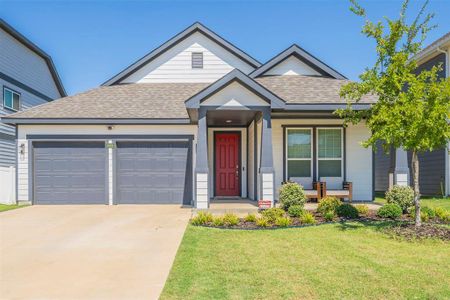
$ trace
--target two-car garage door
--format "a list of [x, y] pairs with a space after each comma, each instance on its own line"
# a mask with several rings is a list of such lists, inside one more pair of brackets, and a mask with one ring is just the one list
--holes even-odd
[[[108, 168], [108, 150], [105, 146], [105, 142], [78, 141], [74, 142], [33, 142], [33, 195], [35, 204], [107, 204], [109, 196], [109, 182], [113, 183], [113, 202], [117, 204], [125, 203], [132, 204], [157, 204], [164, 203], [189, 204], [192, 196], [192, 167], [190, 142], [186, 141], [117, 141], [115, 152], [111, 157], [114, 166], [112, 172]], [[109, 178], [110, 172], [113, 178]]]

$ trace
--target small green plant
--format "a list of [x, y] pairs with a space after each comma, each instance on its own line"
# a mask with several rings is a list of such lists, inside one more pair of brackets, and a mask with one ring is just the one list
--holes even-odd
[[279, 226], [280, 227], [289, 227], [287, 226], [291, 225], [292, 221], [290, 218], [291, 217], [285, 216], [287, 217], [278, 217], [275, 221], [275, 225]]
[[408, 209], [409, 208], [414, 205], [414, 192], [412, 188], [408, 186], [403, 186], [395, 185], [385, 193], [385, 195], [387, 203], [394, 203], [400, 206], [403, 212], [406, 213]]
[[[422, 206], [424, 207], [421, 207], [421, 221], [426, 222], [436, 217], [436, 211], [426, 206]], [[409, 213], [410, 217], [414, 219], [415, 217], [415, 207], [411, 207], [409, 211]]]
[[229, 226], [234, 226], [239, 224], [239, 219], [235, 214], [231, 213], [227, 213], [223, 215], [223, 219], [224, 225]]
[[450, 212], [446, 210], [445, 209], [440, 207], [436, 207], [434, 210], [435, 214], [437, 218], [444, 222], [448, 222], [450, 219]]
[[204, 225], [212, 222], [213, 221], [213, 217], [211, 213], [207, 212], [200, 211], [196, 216], [191, 219], [191, 224], [194, 225]]
[[252, 223], [256, 222], [257, 218], [255, 214], [251, 214], [249, 213], [246, 217], [245, 215], [244, 221], [247, 222], [252, 222]]
[[353, 205], [349, 204], [341, 204], [336, 210], [337, 215], [340, 217], [351, 219], [353, 219], [358, 218], [359, 214], [358, 215], [358, 211]]
[[383, 206], [378, 210], [377, 214], [379, 217], [386, 218], [396, 219], [400, 217], [402, 214], [402, 210], [400, 206], [398, 204], [394, 203], [388, 203]]
[[214, 226], [218, 226], [219, 227], [224, 226], [224, 220], [222, 216], [216, 216], [218, 217], [214, 217], [212, 223]]
[[430, 218], [430, 216], [425, 212], [421, 212], [420, 217], [421, 217], [421, 221], [424, 222], [428, 222]]
[[336, 209], [342, 204], [341, 200], [335, 197], [329, 196], [327, 197], [325, 197], [319, 200], [318, 207], [317, 211], [323, 215], [328, 212], [330, 211], [334, 213], [336, 213]]
[[424, 205], [421, 209], [421, 212], [426, 213], [431, 219], [436, 217], [435, 209], [434, 211], [432, 208], [425, 206]]
[[330, 222], [331, 220], [332, 222], [335, 217], [335, 213], [333, 211], [329, 211], [324, 214], [324, 219], [329, 222]]
[[305, 201], [306, 203], [306, 198], [303, 187], [301, 186], [297, 183], [291, 182], [289, 182], [282, 185], [279, 191], [279, 197], [282, 210], [283, 209], [288, 212], [289, 207], [294, 205], [298, 205], [302, 207], [303, 208]]
[[284, 210], [279, 208], [271, 208], [264, 210], [261, 214], [265, 217], [271, 222], [273, 223], [278, 218], [284, 216]]
[[313, 214], [309, 212], [305, 212], [305, 213], [301, 215], [300, 220], [302, 224], [315, 224], [316, 222], [315, 218]]
[[368, 215], [369, 209], [370, 208], [366, 205], [362, 204], [357, 204], [359, 205], [355, 205], [355, 206], [358, 211], [359, 215], [363, 215], [364, 216]]
[[268, 219], [267, 218], [263, 216], [264, 217], [261, 217], [257, 218], [256, 223], [257, 226], [260, 227], [269, 227], [270, 223]]
[[289, 207], [288, 212], [289, 216], [294, 217], [299, 217], [304, 213], [304, 209], [299, 205], [293, 205]]

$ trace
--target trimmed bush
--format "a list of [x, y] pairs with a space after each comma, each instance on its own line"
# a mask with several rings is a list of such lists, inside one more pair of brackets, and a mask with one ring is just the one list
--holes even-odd
[[336, 209], [342, 204], [341, 200], [335, 197], [329, 196], [328, 196], [319, 200], [318, 207], [317, 211], [323, 215], [330, 211], [334, 213], [336, 213]]
[[313, 214], [309, 212], [306, 212], [301, 215], [300, 220], [302, 224], [315, 224], [316, 222], [315, 218]]
[[280, 227], [289, 227], [287, 226], [291, 225], [292, 221], [291, 221], [290, 217], [286, 216], [287, 217], [278, 217], [275, 221], [275, 225], [279, 226]]
[[274, 223], [277, 218], [285, 216], [284, 215], [284, 210], [279, 208], [269, 208], [269, 209], [262, 211], [261, 214], [265, 217], [271, 222]]
[[363, 215], [364, 216], [368, 215], [369, 209], [367, 205], [361, 204], [357, 204], [359, 205], [355, 205], [355, 206], [358, 211], [359, 215]]
[[291, 182], [289, 182], [282, 185], [279, 191], [279, 196], [281, 207], [283, 210], [288, 211], [289, 207], [294, 205], [298, 205], [302, 207], [302, 209], [306, 201], [306, 198], [303, 187], [301, 186], [297, 183]]
[[436, 217], [435, 209], [434, 211], [433, 209], [426, 206], [422, 206], [424, 207], [421, 207], [421, 213], [426, 213], [431, 219]]
[[332, 222], [335, 217], [335, 213], [331, 211], [329, 211], [324, 214], [324, 219], [329, 222], [330, 222], [331, 220]]
[[265, 217], [258, 217], [256, 221], [256, 225], [259, 227], [269, 227], [270, 223], [268, 219]]
[[207, 212], [200, 211], [196, 216], [191, 219], [191, 224], [196, 225], [204, 225], [213, 221], [213, 217], [211, 213]]
[[384, 218], [388, 218], [395, 219], [399, 218], [402, 214], [402, 210], [400, 206], [398, 204], [394, 203], [388, 203], [381, 207], [378, 211], [378, 216]]
[[223, 221], [226, 226], [234, 226], [239, 224], [239, 219], [235, 214], [231, 213], [227, 213], [223, 215]]
[[[431, 219], [435, 218], [436, 216], [435, 210], [432, 209], [426, 206], [422, 206], [424, 207], [421, 207], [421, 220], [425, 222], [429, 221]], [[412, 219], [415, 219], [415, 207], [411, 207], [410, 210], [409, 214]]]
[[449, 222], [450, 220], [450, 212], [446, 210], [445, 209], [440, 207], [436, 207], [434, 210], [435, 214], [437, 218], [444, 222]]
[[358, 215], [358, 211], [353, 205], [349, 204], [341, 204], [336, 210], [337, 215], [340, 217], [352, 219], [358, 218], [359, 214]]
[[212, 223], [215, 226], [224, 226], [224, 220], [222, 216], [216, 216], [218, 217], [214, 217]]
[[288, 212], [289, 216], [294, 217], [299, 217], [304, 213], [304, 209], [299, 205], [293, 205], [289, 207]]
[[247, 222], [252, 222], [252, 223], [256, 222], [257, 218], [255, 214], [247, 214], [249, 215], [245, 216], [244, 221]]
[[385, 195], [388, 204], [389, 203], [394, 203], [400, 206], [403, 212], [406, 213], [408, 209], [409, 208], [414, 205], [414, 192], [412, 188], [408, 186], [404, 186], [394, 185], [391, 189], [386, 192]]

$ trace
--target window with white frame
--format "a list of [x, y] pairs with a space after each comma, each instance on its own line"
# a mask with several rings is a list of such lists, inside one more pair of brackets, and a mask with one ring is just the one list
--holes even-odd
[[287, 179], [289, 180], [293, 178], [312, 177], [312, 128], [288, 128], [286, 136], [287, 136], [286, 143], [286, 165]]
[[8, 88], [4, 87], [3, 92], [3, 105], [4, 107], [15, 111], [19, 111], [20, 107], [20, 93], [19, 93]]
[[318, 128], [317, 131], [317, 158], [318, 178], [325, 177], [342, 177], [343, 167], [343, 128]]

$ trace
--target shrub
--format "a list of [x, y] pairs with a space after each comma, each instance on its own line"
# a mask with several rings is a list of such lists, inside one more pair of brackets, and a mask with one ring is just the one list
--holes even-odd
[[358, 204], [360, 205], [355, 205], [355, 206], [358, 211], [359, 215], [364, 215], [364, 216], [368, 214], [369, 210], [368, 206], [363, 204]]
[[277, 218], [285, 216], [284, 215], [284, 210], [279, 208], [270, 208], [261, 212], [261, 214], [265, 217], [271, 222], [274, 223]]
[[200, 211], [196, 216], [192, 218], [191, 223], [191, 224], [196, 225], [204, 225], [213, 221], [213, 217], [211, 213], [207, 212]]
[[414, 205], [414, 192], [412, 188], [408, 186], [404, 186], [394, 185], [391, 189], [386, 192], [385, 195], [388, 204], [389, 203], [394, 203], [400, 206], [402, 210], [402, 211], [406, 213], [408, 209], [409, 208]]
[[444, 222], [449, 222], [450, 220], [450, 212], [440, 207], [436, 207], [434, 210], [436, 217], [443, 221]]
[[268, 227], [270, 224], [269, 220], [265, 217], [258, 217], [256, 221], [256, 225], [259, 227]]
[[291, 221], [290, 217], [286, 216], [287, 217], [279, 217], [275, 220], [275, 224], [280, 227], [286, 227], [290, 225], [291, 225], [292, 221]]
[[289, 182], [282, 185], [279, 191], [279, 197], [282, 210], [283, 209], [288, 212], [289, 207], [294, 205], [298, 205], [302, 207], [303, 209], [304, 204], [306, 201], [306, 196], [305, 196], [303, 187], [296, 183], [290, 182]]
[[215, 217], [214, 216], [212, 223], [215, 226], [224, 226], [224, 221], [223, 217], [219, 216]]
[[338, 216], [351, 219], [358, 218], [358, 211], [353, 205], [349, 204], [341, 204], [336, 210]]
[[292, 217], [299, 217], [304, 213], [304, 209], [299, 205], [291, 205], [288, 210], [288, 214]]
[[330, 211], [334, 213], [336, 213], [336, 209], [342, 204], [341, 200], [335, 197], [329, 196], [327, 197], [325, 197], [319, 200], [319, 202], [317, 211], [323, 215]]
[[433, 209], [426, 206], [423, 206], [421, 209], [421, 213], [425, 213], [431, 218], [435, 218], [436, 216], [435, 210], [433, 210]]
[[420, 215], [421, 217], [421, 221], [424, 222], [428, 222], [430, 217], [426, 212], [422, 212], [422, 210]]
[[300, 220], [302, 224], [315, 224], [316, 222], [316, 221], [313, 214], [309, 212], [305, 212], [305, 213], [301, 215]]
[[257, 217], [256, 216], [255, 214], [248, 214], [244, 219], [245, 222], [254, 222], [252, 223], [256, 222]]
[[378, 211], [378, 216], [384, 218], [388, 218], [395, 219], [399, 218], [402, 214], [402, 209], [398, 204], [394, 203], [388, 203], [381, 207]]
[[333, 221], [333, 220], [335, 217], [335, 213], [331, 211], [329, 211], [324, 214], [324, 219], [327, 221]]
[[239, 224], [239, 219], [235, 214], [231, 213], [227, 213], [223, 215], [223, 221], [226, 226], [234, 226]]
[[[425, 222], [429, 221], [430, 218], [435, 218], [436, 216], [435, 210], [432, 209], [426, 206], [422, 206], [424, 207], [421, 207], [421, 220]], [[411, 207], [409, 213], [411, 218], [414, 219], [415, 219], [415, 207]]]

